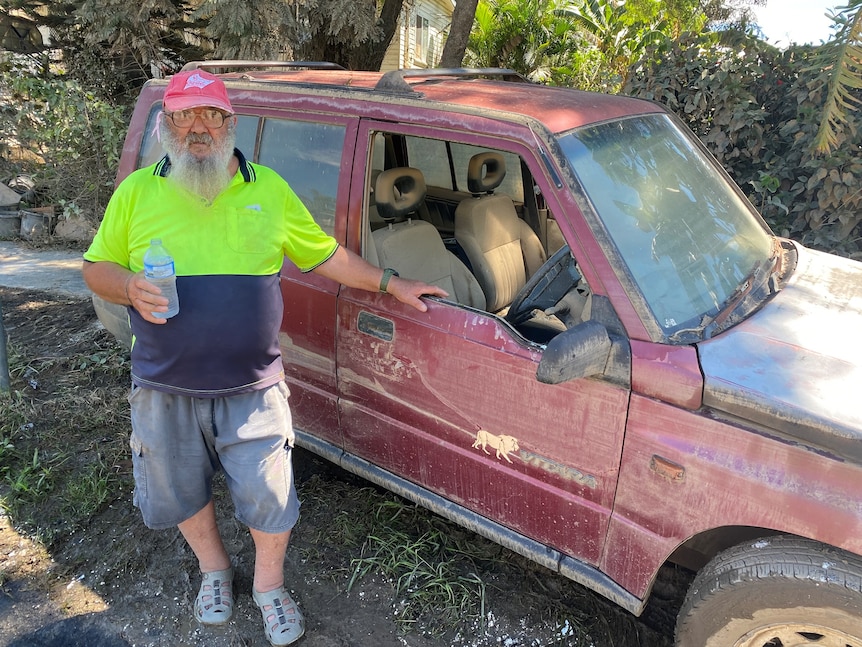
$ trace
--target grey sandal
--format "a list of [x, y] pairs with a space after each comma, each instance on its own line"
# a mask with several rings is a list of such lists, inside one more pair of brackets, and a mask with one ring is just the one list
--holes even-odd
[[293, 643], [303, 635], [305, 630], [303, 617], [297, 605], [287, 591], [283, 587], [262, 594], [253, 589], [253, 597], [262, 614], [265, 627], [266, 637], [273, 646], [280, 647]]
[[198, 622], [207, 625], [220, 625], [229, 621], [232, 615], [233, 609], [232, 581], [233, 575], [233, 567], [224, 570], [206, 573], [202, 573], [202, 582], [194, 606], [194, 615]]

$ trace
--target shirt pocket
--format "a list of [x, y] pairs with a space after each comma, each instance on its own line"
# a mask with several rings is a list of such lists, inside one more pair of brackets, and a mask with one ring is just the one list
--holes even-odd
[[227, 219], [227, 239], [229, 248], [236, 252], [246, 254], [267, 254], [280, 253], [280, 220], [274, 214], [264, 211], [257, 205], [243, 208], [232, 208], [228, 210]]

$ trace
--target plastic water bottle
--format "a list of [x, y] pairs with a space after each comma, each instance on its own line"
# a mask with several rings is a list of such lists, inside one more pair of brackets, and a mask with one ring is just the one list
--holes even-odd
[[169, 299], [167, 312], [152, 312], [153, 316], [161, 318], [170, 318], [179, 313], [179, 303], [176, 285], [176, 275], [173, 258], [162, 244], [161, 239], [156, 238], [151, 240], [150, 246], [144, 256], [144, 270], [145, 278], [150, 282], [160, 288], [162, 296]]

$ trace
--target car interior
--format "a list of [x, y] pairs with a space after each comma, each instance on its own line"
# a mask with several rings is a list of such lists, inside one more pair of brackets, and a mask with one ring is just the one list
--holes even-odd
[[[441, 286], [451, 295], [448, 300], [502, 317], [525, 338], [541, 345], [563, 330], [589, 318], [589, 290], [577, 269], [553, 217], [548, 211], [525, 163], [514, 154], [461, 144], [388, 133], [376, 133], [368, 178], [365, 258], [377, 266], [394, 268], [402, 276]], [[565, 276], [560, 275], [564, 266], [569, 267]]]

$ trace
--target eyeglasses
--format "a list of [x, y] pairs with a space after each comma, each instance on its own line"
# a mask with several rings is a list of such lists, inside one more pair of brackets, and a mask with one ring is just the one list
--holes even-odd
[[216, 109], [203, 109], [199, 110], [186, 110], [169, 113], [164, 113], [176, 128], [184, 128], [191, 127], [196, 118], [200, 118], [205, 127], [217, 129], [222, 127], [226, 119], [231, 116]]

